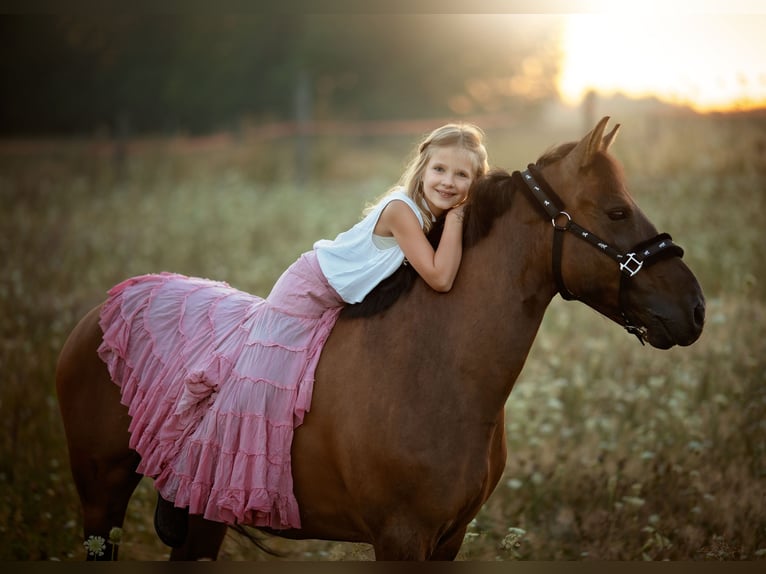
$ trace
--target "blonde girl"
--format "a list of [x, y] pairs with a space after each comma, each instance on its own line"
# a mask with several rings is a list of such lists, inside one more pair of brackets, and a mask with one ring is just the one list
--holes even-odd
[[[439, 292], [450, 291], [462, 256], [462, 226], [463, 206], [472, 182], [488, 170], [487, 153], [483, 143], [483, 133], [475, 126], [468, 124], [448, 124], [435, 130], [420, 143], [414, 156], [401, 178], [399, 185], [393, 188], [374, 205], [365, 210], [365, 218], [350, 230], [338, 236], [333, 242], [321, 241], [314, 245], [323, 272], [331, 284], [347, 303], [360, 302], [368, 292], [389, 275], [406, 259], [430, 287]], [[434, 219], [446, 213], [445, 227], [438, 247], [435, 251], [426, 238]]]

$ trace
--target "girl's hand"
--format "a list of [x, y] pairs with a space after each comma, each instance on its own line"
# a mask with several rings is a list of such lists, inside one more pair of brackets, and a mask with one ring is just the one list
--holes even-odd
[[464, 200], [449, 210], [448, 215], [451, 213], [458, 221], [462, 222], [464, 217], [464, 211], [466, 200]]
[[[449, 291], [453, 284], [462, 256], [462, 207], [452, 208], [446, 213], [447, 221], [436, 251], [431, 245], [425, 235], [417, 217], [411, 208], [401, 200], [393, 200], [386, 206], [380, 216], [374, 232], [380, 235], [394, 237], [409, 263], [432, 289], [441, 292]], [[453, 222], [449, 220], [460, 217]]]

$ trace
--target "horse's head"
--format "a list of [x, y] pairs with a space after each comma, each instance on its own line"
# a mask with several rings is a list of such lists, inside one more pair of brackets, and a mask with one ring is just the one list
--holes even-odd
[[579, 299], [656, 347], [664, 349], [677, 345], [690, 345], [700, 336], [704, 324], [705, 304], [701, 288], [694, 275], [681, 259], [683, 252], [667, 235], [660, 235], [629, 194], [621, 167], [607, 151], [620, 126], [603, 135], [609, 118], [605, 117], [579, 143], [565, 144], [547, 154], [522, 174], [529, 189], [551, 219], [554, 231], [554, 274], [563, 297]]

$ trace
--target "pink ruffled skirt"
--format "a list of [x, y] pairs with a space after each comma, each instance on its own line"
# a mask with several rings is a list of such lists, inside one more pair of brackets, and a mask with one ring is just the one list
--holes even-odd
[[301, 256], [280, 278], [266, 300], [235, 289], [225, 283], [167, 273], [131, 278], [112, 288], [101, 312], [100, 323], [105, 337], [98, 351], [115, 383], [121, 387], [122, 399], [130, 414], [130, 446], [141, 455], [138, 473], [154, 478], [156, 490], [167, 500], [214, 521], [283, 529], [300, 527], [300, 516], [293, 489], [290, 453], [294, 431], [310, 408], [316, 366], [323, 346], [344, 303], [324, 278], [312, 251]]

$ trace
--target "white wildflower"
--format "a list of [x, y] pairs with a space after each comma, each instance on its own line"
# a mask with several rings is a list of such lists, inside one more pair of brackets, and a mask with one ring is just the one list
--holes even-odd
[[648, 385], [654, 388], [658, 388], [663, 386], [665, 384], [666, 378], [663, 376], [651, 376], [648, 381]]
[[554, 397], [550, 397], [547, 402], [547, 406], [551, 409], [556, 410], [562, 410], [563, 408], [563, 404], [558, 398]]
[[95, 536], [91, 535], [84, 543], [84, 545], [89, 555], [95, 556], [99, 557], [104, 555], [104, 551], [106, 546], [106, 541], [103, 537], [99, 536]]
[[509, 535], [508, 533], [501, 542], [500, 547], [505, 550], [513, 551], [521, 547], [521, 542], [526, 534], [526, 530], [516, 527], [508, 527]]
[[633, 507], [639, 508], [645, 504], [645, 500], [639, 497], [635, 496], [626, 496], [622, 498], [622, 501], [629, 505]]
[[687, 446], [688, 450], [694, 453], [699, 453], [703, 451], [704, 450], [704, 446], [701, 442], [693, 440], [687, 444]]

